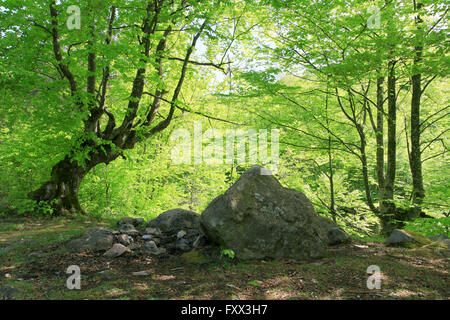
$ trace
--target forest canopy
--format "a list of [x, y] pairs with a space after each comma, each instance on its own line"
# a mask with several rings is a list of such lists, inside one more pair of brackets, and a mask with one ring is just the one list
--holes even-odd
[[[130, 0], [88, 1], [0, 0], [0, 204], [3, 214], [32, 212], [47, 215], [82, 214], [103, 217], [141, 216], [154, 217], [166, 210], [178, 207], [200, 212], [218, 195], [224, 192], [247, 169], [255, 164], [268, 165], [267, 159], [253, 156], [248, 130], [267, 140], [272, 161], [277, 156], [276, 176], [284, 186], [301, 191], [309, 197], [318, 213], [332, 218], [350, 233], [362, 237], [389, 232], [399, 224], [431, 235], [449, 231], [449, 101], [448, 2], [439, 0], [383, 1], [339, 0], [317, 1], [290, 0], [138, 1]], [[248, 146], [236, 151], [247, 161], [225, 159], [225, 137], [228, 129], [247, 136]], [[180, 146], [180, 129], [189, 134], [190, 161], [179, 163], [173, 160], [173, 149]], [[208, 162], [207, 153], [217, 160]]]

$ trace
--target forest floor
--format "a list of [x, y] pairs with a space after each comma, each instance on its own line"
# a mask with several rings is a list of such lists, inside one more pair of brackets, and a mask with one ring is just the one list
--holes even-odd
[[[267, 261], [241, 262], [228, 259], [200, 264], [187, 263], [181, 256], [171, 256], [164, 258], [127, 255], [109, 260], [100, 253], [71, 254], [64, 248], [67, 241], [96, 226], [110, 227], [114, 222], [83, 219], [0, 218], [0, 286], [10, 286], [19, 289], [15, 299], [272, 299], [450, 299], [450, 261], [431, 251], [425, 251], [385, 247], [382, 243], [355, 241], [351, 243], [329, 248], [327, 258], [312, 262], [284, 261]], [[67, 290], [66, 282], [69, 275], [65, 272], [70, 265], [79, 265], [81, 270], [81, 290]], [[380, 289], [368, 290], [367, 285], [367, 268], [372, 265], [379, 266], [382, 276]], [[1, 249], [11, 245], [15, 248], [6, 252]], [[147, 271], [142, 275], [132, 275], [140, 271]]]

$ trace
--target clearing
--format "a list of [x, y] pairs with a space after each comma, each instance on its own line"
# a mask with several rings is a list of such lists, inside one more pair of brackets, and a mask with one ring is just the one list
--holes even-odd
[[[386, 247], [380, 242], [366, 242], [353, 240], [352, 243], [329, 248], [327, 258], [312, 262], [290, 261], [262, 261], [240, 262], [229, 258], [203, 263], [189, 263], [179, 256], [171, 256], [164, 258], [127, 255], [111, 259], [103, 256], [103, 252], [93, 253], [72, 254], [64, 248], [67, 241], [76, 237], [92, 227], [111, 227], [117, 222], [82, 218], [66, 218], [50, 219], [26, 217], [0, 218], [0, 286], [10, 286], [19, 289], [14, 299], [276, 299], [450, 299], [449, 259], [430, 251]], [[81, 290], [67, 290], [66, 283], [69, 276], [66, 271], [70, 265], [79, 265], [81, 270]], [[367, 285], [367, 267], [377, 265], [381, 271], [381, 289], [368, 290]], [[132, 273], [145, 271], [136, 276]]]

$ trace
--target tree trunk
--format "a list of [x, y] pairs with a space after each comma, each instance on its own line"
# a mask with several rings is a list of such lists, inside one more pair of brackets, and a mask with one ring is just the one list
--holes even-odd
[[360, 148], [362, 168], [362, 173], [364, 186], [367, 202], [369, 207], [372, 212], [377, 213], [378, 211], [373, 202], [372, 195], [371, 195], [369, 179], [368, 174], [368, 169], [366, 149], [367, 142], [366, 141], [366, 137], [364, 132], [362, 126], [357, 124], [357, 130], [359, 134], [360, 138]]
[[[86, 213], [82, 208], [79, 202], [78, 194], [79, 188], [83, 179], [93, 167], [101, 163], [107, 164], [117, 158], [120, 154], [112, 151], [111, 146], [103, 145], [103, 149], [99, 148], [94, 148], [89, 154], [89, 158], [82, 167], [77, 161], [72, 161], [70, 156], [66, 156], [63, 160], [60, 161], [52, 168], [50, 180], [45, 183], [38, 189], [29, 193], [28, 197], [38, 203], [45, 202], [49, 204], [53, 210], [53, 214], [58, 215], [77, 212]], [[81, 147], [92, 148], [94, 143], [91, 141], [86, 141]]]
[[411, 113], [411, 145], [410, 166], [412, 177], [413, 186], [412, 197], [412, 204], [419, 206], [422, 204], [425, 194], [423, 183], [422, 166], [420, 144], [420, 106], [421, 84], [421, 75], [417, 74], [412, 77], [412, 90]]
[[376, 131], [376, 144], [377, 148], [376, 153], [376, 168], [378, 187], [378, 192], [380, 204], [384, 199], [384, 187], [385, 183], [384, 168], [384, 109], [383, 105], [384, 99], [384, 93], [383, 86], [384, 78], [380, 76], [377, 80], [377, 108]]
[[327, 79], [326, 105], [326, 122], [328, 134], [328, 147], [327, 151], [328, 153], [328, 157], [329, 175], [328, 175], [330, 186], [330, 211], [332, 218], [332, 219], [336, 224], [336, 210], [335, 205], [334, 182], [334, 174], [333, 161], [331, 144], [331, 140], [332, 138], [329, 130], [330, 130], [328, 111], [328, 88], [329, 84]]
[[395, 227], [392, 220], [395, 218], [396, 208], [394, 201], [394, 191], [396, 171], [396, 86], [395, 65], [395, 61], [391, 60], [388, 64], [389, 73], [388, 78], [388, 134], [387, 169], [384, 188], [384, 196], [380, 204], [380, 212], [382, 224], [382, 230], [384, 234], [389, 234]]
[[66, 157], [53, 167], [50, 180], [42, 185], [39, 189], [30, 193], [29, 197], [38, 202], [44, 201], [50, 204], [54, 211], [54, 214], [58, 215], [67, 213], [84, 212], [79, 202], [78, 195], [79, 188], [82, 180], [91, 168], [88, 167], [84, 168], [80, 166], [75, 162], [70, 161], [69, 157]]
[[[416, 73], [412, 76], [411, 82], [412, 86], [411, 113], [411, 143], [410, 166], [412, 177], [413, 186], [412, 195], [412, 202], [413, 206], [417, 206], [419, 210], [425, 196], [425, 193], [423, 183], [422, 166], [420, 144], [420, 108], [422, 91], [421, 84], [421, 73], [415, 70]], [[419, 43], [415, 48], [414, 69], [421, 63], [423, 48]], [[418, 30], [422, 22], [422, 21], [419, 15], [417, 20]], [[421, 8], [423, 6], [418, 2], [416, 10]], [[420, 43], [422, 42], [419, 38]]]

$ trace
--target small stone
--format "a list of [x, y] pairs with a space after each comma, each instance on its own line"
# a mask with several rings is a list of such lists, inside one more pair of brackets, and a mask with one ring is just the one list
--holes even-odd
[[153, 241], [158, 245], [159, 245], [161, 241], [160, 239], [155, 237], [151, 235], [143, 235], [142, 238], [143, 240], [148, 241]]
[[194, 242], [193, 245], [194, 248], [198, 248], [204, 246], [206, 243], [206, 237], [203, 235], [199, 235]]
[[146, 249], [153, 250], [154, 250], [158, 248], [155, 242], [154, 241], [150, 241], [148, 242], [144, 245]]
[[122, 233], [131, 236], [137, 236], [139, 233], [132, 224], [123, 224], [117, 229]]
[[139, 249], [141, 246], [137, 243], [133, 243], [128, 246], [129, 249], [134, 251], [135, 250]]
[[118, 226], [124, 225], [127, 224], [134, 225], [132, 226], [137, 227], [140, 225], [144, 222], [144, 220], [143, 218], [139, 218], [125, 217], [118, 221]]
[[103, 254], [105, 256], [109, 258], [114, 258], [120, 256], [126, 252], [131, 252], [131, 250], [123, 245], [118, 243], [117, 243], [113, 245], [113, 247]]
[[179, 239], [183, 238], [186, 234], [187, 233], [183, 230], [179, 231], [177, 234], [177, 238]]
[[146, 276], [150, 275], [150, 272], [148, 271], [140, 271], [136, 272], [133, 272], [132, 275], [135, 276]]
[[134, 239], [130, 236], [126, 234], [121, 234], [117, 236], [116, 235], [116, 240], [121, 244], [125, 246], [128, 246], [134, 242]]
[[174, 246], [174, 250], [175, 249], [187, 252], [191, 250], [191, 248], [188, 241], [182, 238], [183, 239], [179, 239]]
[[155, 228], [150, 227], [145, 229], [145, 232], [147, 235], [151, 235], [155, 237], [158, 237], [162, 235], [162, 233], [160, 229], [156, 228]]
[[145, 243], [143, 247], [144, 252], [149, 254], [156, 255], [160, 255], [166, 253], [166, 249], [164, 248], [158, 248], [158, 247], [154, 241], [149, 241]]

